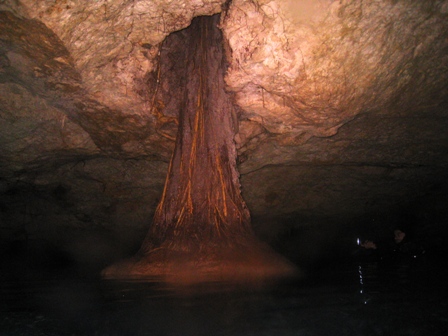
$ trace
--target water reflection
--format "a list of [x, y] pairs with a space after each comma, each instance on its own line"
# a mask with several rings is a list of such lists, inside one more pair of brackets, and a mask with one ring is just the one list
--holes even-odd
[[72, 277], [57, 277], [36, 281], [15, 279], [14, 283], [4, 278], [1, 284], [2, 294], [0, 335], [210, 335], [444, 335], [448, 324], [446, 276], [437, 265], [362, 263], [334, 265], [317, 270], [302, 280], [271, 283], [236, 284], [215, 282], [183, 286], [165, 284], [158, 281], [105, 281]]

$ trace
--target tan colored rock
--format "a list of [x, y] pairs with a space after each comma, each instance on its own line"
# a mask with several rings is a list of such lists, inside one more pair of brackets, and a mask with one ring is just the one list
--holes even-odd
[[194, 16], [215, 14], [221, 10], [222, 0], [170, 1], [136, 1], [132, 0], [118, 1], [89, 1], [83, 2], [66, 0], [53, 2], [24, 0], [20, 11], [26, 13], [28, 17], [40, 20], [56, 33], [69, 51], [82, 78], [85, 87], [94, 98], [107, 106], [120, 109], [127, 114], [149, 114], [149, 106], [138, 92], [142, 82], [146, 80], [145, 76], [156, 68], [154, 63], [160, 48], [160, 44], [169, 33], [187, 27]]
[[[239, 110], [233, 121], [239, 130], [235, 137], [244, 196], [254, 216], [282, 218], [305, 214], [317, 218], [352, 218], [385, 211], [442, 188], [446, 181], [447, 153], [448, 39], [447, 0], [421, 1], [389, 0], [349, 1], [233, 0], [220, 23], [226, 38], [229, 67], [226, 76], [227, 89], [233, 93]], [[166, 102], [154, 101], [157, 92], [168, 98], [178, 78], [158, 79], [159, 59], [165, 37], [188, 26], [194, 16], [218, 13], [225, 4], [224, 0], [106, 1], [19, 1], [7, 0], [0, 3], [0, 206], [0, 221], [30, 228], [32, 220], [23, 215], [23, 209], [50, 209], [40, 217], [50, 229], [62, 222], [75, 226], [143, 226], [146, 213], [149, 222], [161, 190], [177, 127], [176, 97]], [[54, 197], [56, 190], [66, 190], [67, 196]], [[149, 207], [135, 211], [133, 204]]]
[[[301, 136], [304, 132], [314, 136], [330, 136], [336, 133], [337, 128], [361, 112], [377, 109], [415, 106], [414, 102], [426, 96], [431, 85], [422, 83], [433, 80], [421, 74], [442, 72], [441, 63], [419, 57], [419, 52], [434, 54], [444, 42], [442, 35], [446, 28], [436, 4], [431, 8], [422, 4], [396, 3], [386, 1], [356, 2], [327, 1], [312, 5], [310, 1], [242, 1], [233, 1], [222, 27], [228, 40], [231, 65], [226, 78], [229, 87], [236, 92], [237, 102], [244, 111], [244, 117], [262, 123], [269, 132], [282, 135], [281, 139], [290, 138], [285, 144], [299, 144], [305, 142], [310, 136]], [[307, 15], [311, 10], [314, 15]]]

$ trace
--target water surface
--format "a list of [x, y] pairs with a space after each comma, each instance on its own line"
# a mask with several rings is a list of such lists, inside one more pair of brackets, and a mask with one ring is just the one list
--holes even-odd
[[1, 278], [0, 335], [239, 335], [445, 335], [448, 328], [448, 319], [446, 275], [441, 263], [411, 260], [399, 263], [337, 263], [316, 269], [304, 278], [274, 283], [255, 283], [240, 285], [228, 283], [210, 283], [188, 286], [176, 286], [153, 281], [104, 281], [96, 277], [90, 278], [71, 272], [51, 272], [32, 276], [23, 274], [19, 277], [4, 272]]

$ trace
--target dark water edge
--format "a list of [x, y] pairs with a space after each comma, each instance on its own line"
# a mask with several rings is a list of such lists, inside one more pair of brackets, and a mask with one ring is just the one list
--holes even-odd
[[254, 283], [239, 285], [228, 283], [211, 283], [179, 287], [156, 282], [122, 281], [103, 281], [95, 274], [71, 269], [19, 271], [13, 267], [2, 267], [0, 279], [1, 296], [0, 307], [0, 335], [251, 335], [445, 335], [448, 328], [448, 299], [446, 267], [444, 260], [419, 259], [388, 262], [336, 262], [324, 265], [309, 272], [304, 278], [274, 283]]

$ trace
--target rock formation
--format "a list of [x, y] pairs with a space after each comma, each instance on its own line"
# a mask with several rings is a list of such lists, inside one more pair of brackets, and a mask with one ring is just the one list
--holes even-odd
[[442, 223], [446, 218], [448, 148], [447, 117], [448, 63], [448, 2], [439, 0], [425, 1], [385, 0], [363, 1], [222, 0], [168, 1], [119, 0], [82, 2], [66, 0], [53, 1], [7, 0], [0, 3], [0, 228], [3, 240], [43, 238], [57, 241], [75, 255], [98, 254], [79, 250], [83, 245], [74, 239], [81, 230], [116, 233], [114, 248], [124, 255], [140, 244], [150, 224], [160, 199], [179, 124], [178, 97], [170, 96], [178, 84], [175, 73], [161, 82], [157, 72], [161, 69], [169, 73], [171, 64], [160, 62], [168, 37], [188, 27], [194, 17], [223, 13], [219, 27], [222, 31], [228, 64], [225, 76], [226, 90], [234, 96], [233, 121], [237, 128], [235, 138], [242, 193], [254, 220], [256, 234], [273, 239], [289, 229], [307, 225], [354, 223], [361, 226], [374, 220], [379, 226], [395, 220], [405, 213], [426, 224], [436, 237], [444, 232]]

